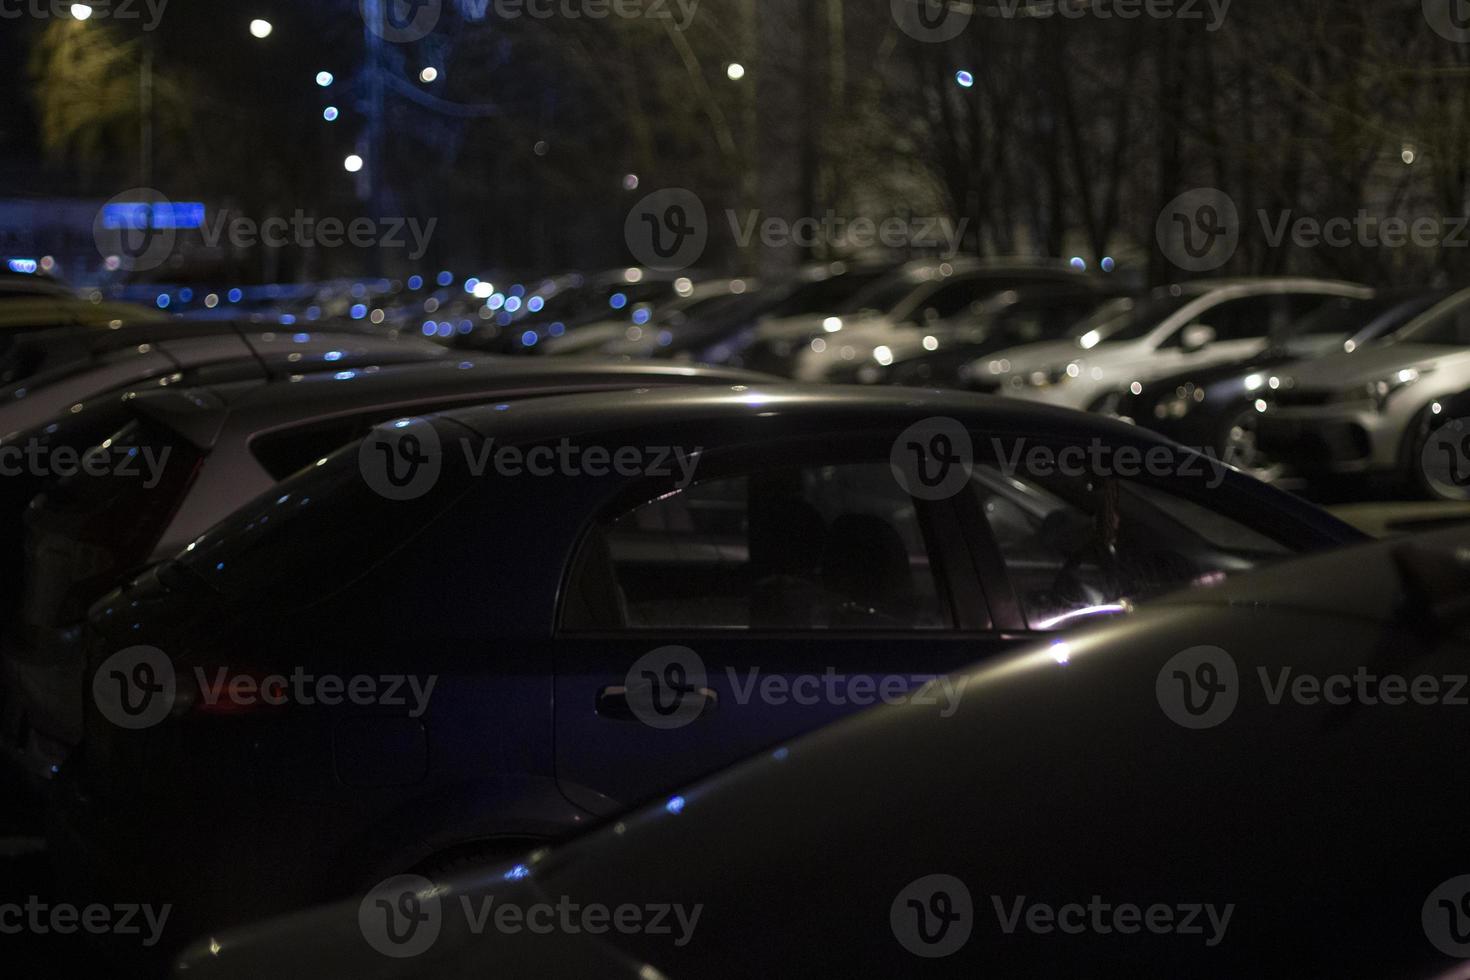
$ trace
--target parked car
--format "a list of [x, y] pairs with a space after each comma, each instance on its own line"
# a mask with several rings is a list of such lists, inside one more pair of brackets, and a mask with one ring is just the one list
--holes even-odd
[[[1470, 731], [1443, 698], [1462, 687], [1469, 660], [1463, 599], [1470, 586], [1470, 535], [1463, 531], [1315, 556], [1161, 601], [1128, 620], [977, 666], [953, 679], [963, 695], [951, 718], [923, 700], [873, 710], [796, 741], [775, 743], [730, 771], [683, 789], [565, 846], [427, 881], [391, 880], [340, 903], [200, 940], [178, 960], [176, 976], [214, 980], [276, 976], [462, 977], [476, 975], [646, 977], [855, 976], [1346, 976], [1463, 979], [1463, 816], [1470, 788], [1459, 772]], [[631, 909], [644, 927], [661, 907], [664, 927], [583, 929], [583, 910]], [[541, 914], [542, 907], [574, 909], [570, 918]], [[1187, 682], [1210, 679], [1209, 698]]]
[[[1000, 292], [1027, 285], [1084, 281], [1088, 278], [1063, 263], [1032, 260], [985, 260], [958, 258], [951, 260], [916, 260], [848, 298], [842, 305], [825, 312], [773, 320], [762, 324], [743, 346], [731, 351], [729, 363], [807, 381], [822, 380], [846, 363], [870, 357], [876, 347], [897, 342], [947, 318], [958, 316]], [[820, 349], [812, 344], [821, 339]]]
[[1280, 374], [1290, 374], [1292, 364], [1337, 352], [1356, 352], [1387, 337], [1451, 294], [1450, 290], [1411, 289], [1379, 292], [1372, 301], [1348, 296], [1332, 299], [1301, 321], [1286, 326], [1261, 353], [1246, 360], [1193, 369], [1145, 383], [1135, 382], [1102, 409], [1137, 422], [1185, 445], [1210, 449], [1260, 478], [1279, 476], [1282, 464], [1261, 451], [1256, 434], [1261, 408], [1280, 384]]
[[[1010, 289], [996, 295], [953, 318], [939, 322], [922, 331], [914, 331], [875, 348], [868, 357], [856, 358], [829, 372], [829, 379], [841, 383], [888, 383], [924, 387], [966, 388], [965, 367], [996, 351], [1021, 344], [1068, 336], [1093, 315], [1127, 302], [1125, 289], [1111, 282], [1083, 280]], [[819, 338], [811, 342], [826, 347], [830, 341]]]
[[1374, 293], [1366, 287], [1324, 280], [1259, 278], [1239, 280], [1206, 280], [1161, 288], [1136, 305], [1128, 321], [1104, 336], [1102, 331], [1086, 331], [1081, 338], [1019, 347], [997, 353], [968, 371], [973, 384], [1007, 395], [1079, 409], [1099, 410], [1131, 385], [1192, 368], [1204, 368], [1253, 356], [1265, 349], [1272, 333], [1305, 317], [1330, 299], [1343, 297], [1369, 299]]
[[1258, 422], [1258, 442], [1264, 452], [1290, 462], [1290, 472], [1315, 480], [1357, 476], [1386, 477], [1437, 496], [1443, 492], [1433, 481], [1426, 480], [1421, 460], [1438, 416], [1448, 421], [1442, 400], [1470, 389], [1470, 289], [1446, 298], [1397, 332], [1389, 341], [1360, 351], [1337, 353], [1297, 364], [1280, 374], [1278, 387], [1265, 398], [1265, 411]]
[[329, 331], [294, 331], [288, 328], [245, 333], [231, 329], [220, 332], [194, 333], [112, 349], [87, 361], [66, 360], [59, 366], [0, 388], [0, 434], [24, 431], [43, 424], [89, 400], [156, 381], [169, 385], [192, 379], [217, 380], [258, 378], [289, 375], [317, 366], [394, 363], [435, 359], [449, 356], [443, 347], [411, 337], [400, 340]]
[[[855, 709], [853, 703], [741, 707], [748, 672], [901, 674], [900, 689], [1096, 617], [1125, 613], [1136, 600], [1362, 537], [1315, 507], [1118, 421], [959, 393], [738, 385], [731, 389], [679, 388], [535, 399], [397, 421], [284, 482], [92, 607], [84, 689], [108, 695], [134, 674], [115, 657], [147, 656], [152, 676], [177, 678], [174, 698], [139, 690], [156, 724], [123, 728], [108, 700], [87, 700], [81, 744], [60, 771], [57, 854], [86, 895], [170, 896], [178, 938], [340, 894], [393, 871], [430, 870], [560, 837]], [[219, 696], [241, 677], [301, 676], [410, 677], [430, 695], [408, 704], [269, 704]], [[940, 416], [974, 437], [975, 464], [948, 469], [942, 484], [896, 478], [890, 461]], [[1010, 463], [1019, 448], [1071, 453], [1069, 448], [1153, 459], [1137, 476], [1037, 473]], [[693, 691], [710, 712], [675, 727], [639, 723], [657, 712], [626, 686], [645, 669]], [[706, 678], [660, 673], [645, 655], [674, 643], [698, 647]], [[507, 470], [500, 453], [544, 468]]]
[[338, 370], [193, 386], [157, 386], [97, 400], [68, 418], [6, 441], [52, 453], [131, 455], [138, 463], [128, 477], [107, 466], [96, 475], [77, 470], [39, 474], [4, 487], [12, 507], [29, 500], [23, 523], [4, 532], [18, 609], [0, 628], [1, 748], [33, 780], [49, 779], [81, 737], [82, 627], [88, 605], [117, 583], [180, 551], [218, 522], [277, 483], [405, 411], [426, 412], [495, 399], [507, 402], [536, 396], [678, 384], [755, 383], [764, 379], [740, 370], [562, 360], [554, 364], [486, 356], [474, 360], [444, 359], [400, 365], [326, 365]]
[[711, 279], [696, 285], [692, 282], [675, 287], [675, 295], [661, 302], [645, 302], [624, 308], [621, 315], [583, 325], [571, 332], [544, 340], [536, 349], [542, 353], [560, 355], [598, 353], [616, 355], [648, 355], [650, 348], [656, 348], [662, 336], [672, 342], [674, 327], [694, 318], [743, 302], [745, 295], [759, 293], [762, 287], [760, 281], [752, 278]]

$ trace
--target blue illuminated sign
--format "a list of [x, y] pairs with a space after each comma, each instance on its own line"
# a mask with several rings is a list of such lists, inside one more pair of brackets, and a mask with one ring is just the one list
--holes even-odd
[[134, 230], [151, 229], [198, 229], [203, 227], [205, 218], [205, 208], [203, 203], [193, 202], [139, 202], [108, 204], [103, 207], [103, 224], [105, 228]]

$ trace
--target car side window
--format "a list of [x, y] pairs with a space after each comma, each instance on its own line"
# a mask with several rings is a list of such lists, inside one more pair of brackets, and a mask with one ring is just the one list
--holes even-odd
[[976, 466], [972, 484], [1030, 628], [1043, 631], [1066, 628], [1093, 617], [1121, 612], [1133, 603], [1289, 556], [1290, 549], [1255, 529], [1151, 483], [1117, 478], [1017, 477], [989, 464]]
[[596, 526], [582, 548], [570, 582], [562, 626], [573, 629], [932, 630], [954, 629], [954, 619], [914, 501], [897, 485], [887, 464], [781, 467], [728, 478], [709, 479], [608, 516]]
[[[1287, 310], [1280, 296], [1255, 296], [1226, 301], [1208, 309], [1197, 316], [1191, 325], [1205, 325], [1214, 329], [1217, 341], [1249, 340], [1269, 337], [1274, 325], [1287, 317]], [[1185, 329], [1174, 333], [1165, 346], [1176, 347], [1182, 345]]]

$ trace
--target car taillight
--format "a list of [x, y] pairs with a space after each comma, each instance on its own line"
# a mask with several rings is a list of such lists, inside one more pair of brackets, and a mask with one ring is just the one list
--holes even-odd
[[190, 716], [223, 717], [255, 715], [283, 710], [289, 699], [289, 681], [285, 676], [254, 668], [238, 668], [215, 664], [210, 666], [194, 665], [184, 669], [188, 676], [179, 678], [176, 698], [180, 712]]

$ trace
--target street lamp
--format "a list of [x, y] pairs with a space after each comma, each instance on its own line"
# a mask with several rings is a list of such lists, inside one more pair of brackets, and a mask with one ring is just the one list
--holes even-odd
[[89, 3], [73, 3], [69, 11], [75, 20], [81, 21], [85, 21], [90, 19], [95, 11]]
[[356, 154], [351, 154], [344, 161], [344, 169], [350, 173], [357, 173], [363, 169], [364, 163], [362, 157]]
[[273, 25], [269, 21], [262, 19], [256, 19], [251, 21], [250, 28], [250, 32], [256, 39], [264, 39], [271, 35], [273, 31]]
[[332, 85], [334, 81], [334, 77], [331, 72], [323, 70], [318, 72], [316, 76], [316, 84], [320, 87], [326, 88]]
[[436, 81], [438, 77], [438, 70], [432, 66], [423, 68], [419, 75], [420, 81], [426, 84]]
[[740, 81], [745, 77], [746, 69], [742, 64], [738, 63], [731, 63], [727, 68], [727, 77], [732, 81]]

